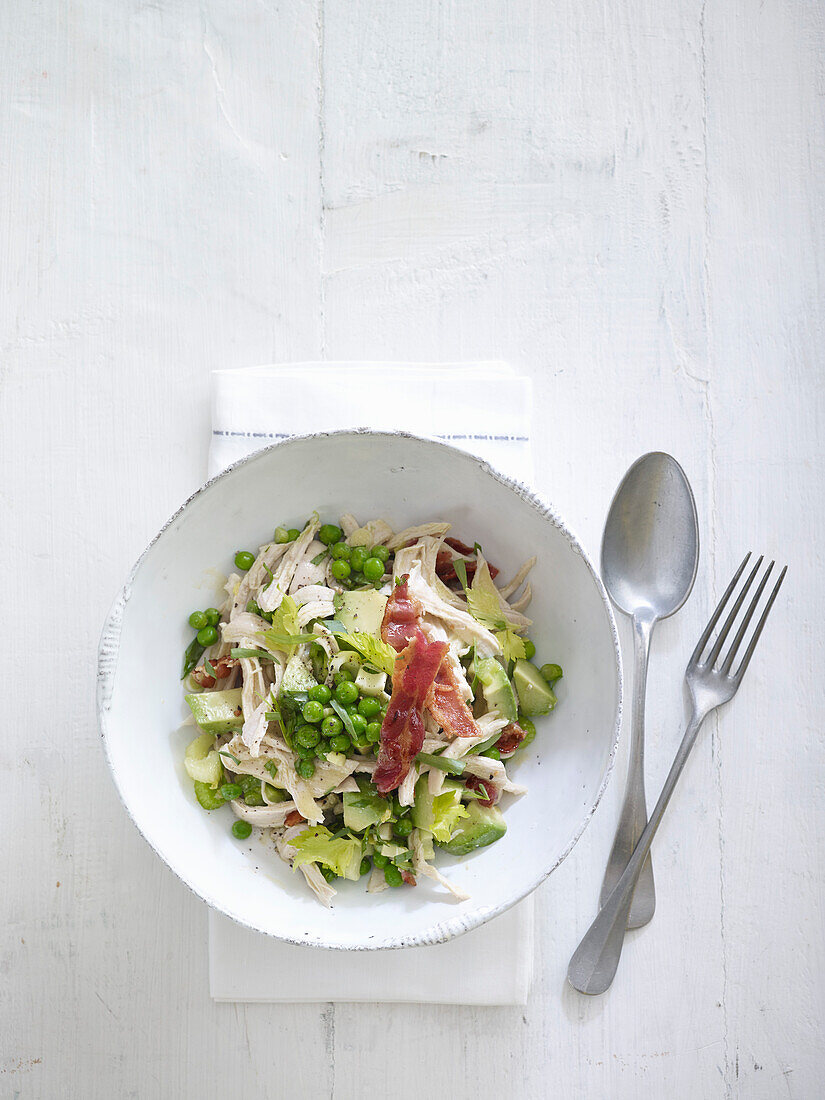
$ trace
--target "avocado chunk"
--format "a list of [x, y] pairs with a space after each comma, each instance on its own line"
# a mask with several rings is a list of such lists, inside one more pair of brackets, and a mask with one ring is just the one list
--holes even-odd
[[441, 792], [435, 795], [430, 791], [427, 777], [423, 776], [416, 782], [414, 803], [410, 814], [415, 827], [432, 835], [438, 841], [448, 841], [458, 821], [467, 816], [467, 811], [460, 799], [465, 789], [463, 784], [448, 778], [443, 781]]
[[346, 792], [343, 796], [344, 809], [343, 814], [345, 826], [357, 832], [362, 832], [371, 826], [380, 824], [391, 819], [391, 804], [382, 797], [365, 789], [361, 789], [357, 792]]
[[477, 658], [474, 663], [474, 671], [481, 684], [484, 697], [489, 709], [498, 710], [502, 717], [510, 721], [515, 721], [518, 712], [515, 694], [503, 666], [493, 657]]
[[368, 590], [346, 591], [342, 594], [342, 602], [336, 616], [348, 633], [362, 632], [379, 637], [388, 597], [373, 589]]
[[464, 855], [471, 851], [491, 844], [506, 834], [506, 823], [500, 811], [495, 807], [485, 807], [476, 802], [470, 802], [467, 807], [467, 817], [459, 822], [449, 841], [439, 843], [439, 847], [454, 855]]
[[204, 732], [216, 736], [243, 728], [243, 715], [241, 701], [242, 690], [234, 689], [184, 695], [186, 700], [198, 725]]
[[517, 691], [521, 710], [524, 715], [532, 717], [549, 713], [556, 705], [557, 699], [555, 694], [536, 667], [525, 660], [518, 660], [515, 667], [513, 679]]
[[317, 685], [317, 681], [303, 660], [295, 654], [288, 661], [281, 684], [280, 690], [292, 693], [306, 691]]

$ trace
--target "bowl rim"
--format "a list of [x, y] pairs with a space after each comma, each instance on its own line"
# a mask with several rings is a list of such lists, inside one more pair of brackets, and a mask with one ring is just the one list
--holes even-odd
[[[96, 703], [99, 729], [105, 758], [119, 799], [139, 834], [163, 863], [199, 900], [251, 931], [297, 946], [350, 951], [373, 951], [432, 945], [448, 941], [477, 927], [500, 915], [529, 895], [557, 869], [573, 849], [593, 817], [607, 787], [615, 763], [622, 722], [623, 706], [623, 664], [615, 616], [605, 588], [592, 561], [577, 537], [550, 504], [523, 483], [502, 473], [485, 460], [439, 439], [401, 430], [375, 430], [362, 427], [296, 435], [267, 445], [237, 460], [206, 481], [189, 496], [166, 521], [140, 554], [116, 596], [105, 619], [98, 647]], [[363, 435], [423, 442], [475, 463], [481, 471], [510, 490], [558, 529], [585, 564], [605, 610], [613, 644], [616, 679], [615, 710], [613, 732], [607, 763], [596, 796], [567, 845], [549, 867], [543, 869], [513, 896], [498, 904], [440, 920], [415, 934], [383, 937], [379, 940], [355, 945], [330, 939], [308, 942], [306, 938], [278, 933], [261, 927], [197, 889], [171, 864], [143, 832], [123, 794], [109, 750], [108, 714], [116, 676], [124, 611], [130, 598], [132, 585], [145, 558], [164, 533], [203, 492], [241, 467], [263, 459], [270, 452], [316, 439]]]

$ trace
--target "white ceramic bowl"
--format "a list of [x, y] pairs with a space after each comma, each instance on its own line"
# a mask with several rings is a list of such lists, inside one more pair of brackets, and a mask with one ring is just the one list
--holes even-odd
[[[445, 941], [501, 913], [535, 888], [567, 856], [595, 810], [611, 769], [621, 711], [621, 667], [615, 626], [605, 591], [580, 546], [557, 516], [530, 493], [474, 457], [446, 445], [401, 434], [346, 432], [294, 438], [256, 453], [205, 485], [170, 519], [139, 560], [115, 602], [104, 627], [99, 654], [99, 718], [106, 754], [122, 801], [139, 830], [161, 858], [204, 901], [248, 927], [293, 943], [348, 949], [394, 948]], [[187, 712], [179, 677], [182, 651], [192, 635], [186, 621], [190, 610], [218, 603], [217, 575], [229, 571], [236, 548], [257, 548], [278, 524], [300, 526], [314, 508], [331, 521], [347, 510], [362, 520], [383, 516], [396, 528], [437, 519], [450, 520], [458, 537], [479, 543], [506, 577], [531, 553], [539, 556], [532, 575], [531, 634], [541, 661], [557, 661], [565, 669], [555, 713], [537, 721], [538, 736], [509, 771], [530, 790], [526, 796], [503, 800], [508, 832], [500, 841], [465, 858], [438, 855], [440, 870], [471, 894], [471, 900], [458, 904], [427, 878], [416, 886], [367, 896], [363, 883], [342, 883], [332, 909], [325, 909], [257, 833], [245, 844], [232, 839], [230, 808], [206, 813], [197, 805], [182, 765], [185, 746], [194, 735], [192, 727], [179, 728]]]

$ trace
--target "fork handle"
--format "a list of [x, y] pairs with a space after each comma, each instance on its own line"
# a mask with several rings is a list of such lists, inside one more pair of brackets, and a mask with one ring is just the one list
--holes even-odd
[[568, 970], [568, 980], [573, 987], [582, 993], [594, 995], [603, 993], [608, 989], [616, 973], [623, 945], [627, 922], [638, 878], [648, 856], [654, 837], [707, 712], [701, 712], [694, 710], [656, 805], [633, 853], [615, 888], [607, 899], [571, 958]]

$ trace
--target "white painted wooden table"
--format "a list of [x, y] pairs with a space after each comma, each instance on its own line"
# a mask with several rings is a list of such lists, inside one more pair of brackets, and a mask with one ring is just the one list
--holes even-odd
[[[0, 1096], [50, 1098], [472, 1096], [595, 1098], [818, 1097], [823, 1091], [823, 525], [823, 7], [816, 1], [673, 0], [665, 4], [514, 0], [118, 0], [6, 0], [0, 7], [2, 594], [7, 709], [2, 741]], [[630, 937], [616, 984], [605, 998], [585, 1001], [564, 986], [567, 958], [590, 920], [619, 802], [623, 759], [600, 812], [571, 857], [539, 892], [537, 983], [526, 1010], [366, 1006], [215, 1006], [207, 997], [206, 910], [151, 854], [121, 810], [99, 749], [92, 696], [97, 635], [111, 597], [146, 540], [198, 482], [205, 467], [210, 369], [317, 356], [422, 359], [505, 358], [535, 378], [540, 486], [594, 551], [611, 492], [626, 465], [643, 450], [665, 448], [682, 460], [698, 494], [704, 557], [689, 606], [656, 635], [650, 688], [648, 790], [656, 792], [681, 733], [681, 669], [720, 584], [749, 546], [789, 560], [788, 580], [743, 693], [703, 734], [655, 846], [659, 906], [653, 925]]]

